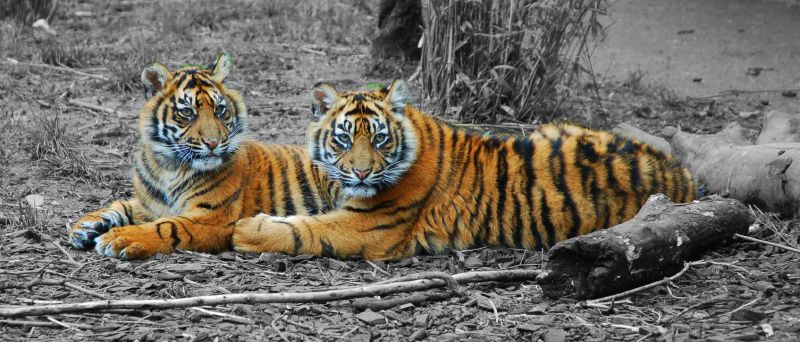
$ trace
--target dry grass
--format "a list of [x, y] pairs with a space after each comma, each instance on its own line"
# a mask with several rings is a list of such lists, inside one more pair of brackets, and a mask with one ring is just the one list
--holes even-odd
[[796, 249], [800, 249], [800, 230], [798, 224], [800, 224], [800, 220], [790, 221], [781, 220], [778, 214], [774, 213], [766, 213], [756, 207], [751, 206], [751, 215], [755, 218], [754, 226], [756, 229], [751, 235], [760, 238], [767, 238], [771, 237], [772, 242], [792, 247]]
[[55, 38], [50, 38], [43, 41], [37, 45], [40, 60], [44, 63], [59, 66], [65, 66], [73, 68], [79, 68], [90, 62], [91, 56], [83, 46], [76, 44], [65, 44]]
[[579, 59], [586, 56], [591, 39], [601, 37], [604, 31], [597, 18], [605, 14], [606, 0], [560, 0], [545, 2], [529, 0], [514, 1], [466, 0], [449, 0], [445, 1], [422, 1], [426, 25], [422, 61], [422, 83], [426, 93], [433, 97], [438, 110], [453, 113], [459, 121], [486, 122], [516, 121], [531, 122], [542, 114], [553, 111], [560, 102], [557, 98], [564, 85], [580, 70]]
[[30, 151], [32, 160], [41, 162], [47, 165], [47, 169], [55, 176], [71, 178], [76, 180], [99, 181], [99, 174], [90, 164], [82, 153], [76, 148], [78, 141], [76, 137], [72, 135], [63, 121], [60, 111], [34, 113], [32, 122], [27, 127], [28, 138], [25, 140], [31, 143]]

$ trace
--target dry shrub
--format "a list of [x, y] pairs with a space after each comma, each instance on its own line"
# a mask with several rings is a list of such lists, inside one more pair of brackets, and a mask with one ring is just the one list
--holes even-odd
[[423, 0], [423, 12], [425, 27], [421, 77], [425, 93], [431, 95], [437, 110], [449, 113], [457, 120], [475, 122], [499, 122], [508, 120], [530, 122], [542, 114], [554, 111], [559, 104], [557, 98], [560, 89], [580, 70], [579, 59], [586, 56], [591, 40], [602, 36], [603, 28], [597, 18], [604, 15], [607, 4], [605, 0], [556, 0], [546, 1], [524, 0], [445, 0], [439, 1]]
[[89, 63], [91, 56], [83, 46], [79, 45], [66, 45], [55, 38], [49, 38], [37, 44], [40, 59], [43, 63], [60, 66], [66, 66], [74, 68], [78, 68]]
[[56, 11], [58, 2], [57, 0], [0, 0], [0, 18], [12, 18], [20, 21], [26, 24], [30, 24], [39, 19], [45, 18], [49, 21]]
[[76, 139], [64, 124], [60, 112], [40, 112], [34, 114], [33, 119], [28, 129], [28, 141], [33, 145], [30, 149], [32, 160], [46, 163], [53, 175], [95, 181], [99, 180], [99, 174], [89, 163], [81, 152], [76, 148], [77, 144]]

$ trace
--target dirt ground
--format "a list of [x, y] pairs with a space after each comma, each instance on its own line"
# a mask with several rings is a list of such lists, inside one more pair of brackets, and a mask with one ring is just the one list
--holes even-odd
[[[211, 0], [184, 2], [65, 0], [50, 24], [56, 36], [9, 20], [0, 21], [0, 305], [26, 305], [110, 299], [176, 298], [199, 295], [244, 292], [308, 291], [364, 284], [422, 271], [464, 272], [469, 270], [542, 269], [546, 253], [504, 249], [480, 249], [438, 256], [424, 256], [396, 261], [371, 263], [356, 259], [343, 261], [305, 256], [179, 253], [131, 263], [69, 249], [65, 226], [85, 213], [131, 195], [130, 148], [137, 138], [138, 111], [144, 99], [137, 79], [142, 66], [155, 59], [174, 67], [184, 63], [209, 63], [220, 51], [232, 52], [236, 64], [227, 86], [242, 91], [250, 110], [250, 126], [257, 140], [302, 145], [309, 116], [307, 93], [313, 83], [324, 79], [344, 88], [409, 76], [416, 65], [371, 60], [368, 41], [375, 31], [377, 6], [364, 0], [318, 1], [309, 0], [229, 1], [225, 7]], [[769, 246], [740, 241], [697, 256], [715, 263], [693, 268], [676, 281], [599, 309], [571, 299], [545, 299], [536, 283], [487, 283], [462, 287], [463, 295], [441, 301], [405, 305], [374, 313], [355, 311], [350, 300], [324, 304], [236, 305], [198, 309], [149, 310], [144, 309], [20, 318], [0, 318], [0, 341], [44, 340], [203, 341], [255, 340], [282, 341], [385, 340], [661, 341], [800, 340], [800, 255]], [[627, 120], [656, 135], [667, 124], [692, 132], [711, 133], [736, 120], [755, 133], [773, 103], [757, 94], [687, 96], [650, 78], [652, 74], [630, 70], [595, 82], [586, 77], [576, 88], [576, 96], [562, 108], [566, 118], [605, 128]], [[781, 232], [798, 243], [798, 223], [758, 214], [758, 227]], [[62, 283], [52, 286], [18, 286], [38, 278]], [[771, 94], [783, 101], [798, 101], [794, 98]], [[88, 109], [84, 103], [112, 110]], [[761, 235], [780, 243], [779, 236]], [[670, 68], [679, 69], [684, 65], [673, 62]]]

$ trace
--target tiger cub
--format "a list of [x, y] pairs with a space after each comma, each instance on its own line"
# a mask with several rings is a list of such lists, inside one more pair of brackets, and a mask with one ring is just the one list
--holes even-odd
[[304, 148], [300, 146], [263, 145], [247, 139], [245, 104], [238, 92], [227, 88], [224, 83], [232, 64], [230, 55], [221, 55], [208, 68], [192, 66], [173, 71], [158, 62], [145, 67], [141, 76], [147, 100], [140, 114], [139, 125], [140, 138], [133, 151], [133, 181], [135, 198], [113, 202], [110, 207], [89, 213], [77, 221], [69, 230], [69, 240], [76, 249], [94, 248], [99, 254], [126, 259], [141, 259], [160, 253], [170, 253], [176, 249], [211, 252], [229, 249], [232, 230], [237, 220], [263, 212], [273, 215], [316, 214], [331, 210], [337, 200], [337, 184], [332, 182], [312, 163]]
[[311, 158], [324, 169], [330, 178], [338, 181], [349, 198], [339, 209], [322, 215], [279, 217], [264, 215], [240, 220], [234, 229], [233, 246], [236, 251], [302, 253], [339, 257], [362, 255], [369, 259], [393, 259], [424, 253], [439, 253], [449, 248], [464, 249], [480, 246], [504, 246], [537, 250], [550, 248], [558, 241], [618, 224], [633, 217], [651, 194], [664, 193], [677, 202], [693, 201], [696, 186], [688, 170], [681, 167], [669, 156], [646, 145], [614, 134], [567, 124], [546, 125], [528, 137], [495, 137], [478, 135], [451, 127], [409, 105], [410, 94], [404, 81], [395, 81], [387, 90], [338, 92], [329, 85], [319, 84], [312, 91], [312, 110], [321, 118], [309, 127], [307, 137]]

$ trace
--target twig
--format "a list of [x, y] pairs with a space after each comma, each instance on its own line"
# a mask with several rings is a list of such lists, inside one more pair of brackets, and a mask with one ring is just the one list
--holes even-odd
[[343, 339], [353, 333], [359, 329], [359, 326], [355, 326], [355, 327], [351, 329], [351, 330], [344, 334], [338, 337], [338, 339]]
[[118, 116], [125, 116], [126, 114], [122, 112], [106, 107], [92, 104], [72, 99], [68, 99], [67, 102], [68, 103], [75, 106], [80, 107], [91, 109], [93, 110], [117, 115]]
[[71, 264], [75, 266], [82, 266], [83, 264], [74, 260], [74, 259], [61, 245], [54, 241], [50, 242], [57, 247], [67, 258], [69, 260], [64, 260], [64, 262]]
[[371, 261], [367, 260], [366, 262], [370, 265], [377, 271], [387, 276], [391, 276], [391, 274], [387, 271], [377, 265]]
[[[340, 301], [348, 299], [377, 296], [383, 296], [403, 292], [413, 292], [444, 287], [448, 284], [443, 279], [421, 279], [383, 284], [372, 284], [349, 288], [313, 292], [259, 293], [243, 293], [167, 299], [127, 300], [109, 300], [34, 306], [19, 306], [0, 308], [0, 317], [32, 316], [73, 312], [84, 312], [114, 309], [143, 309], [152, 310], [193, 307], [211, 305], [238, 304], [295, 303]], [[506, 282], [535, 280], [540, 271], [536, 270], [502, 270], [500, 271], [486, 271], [468, 272], [452, 275], [453, 280], [459, 283], [470, 283], [492, 281], [501, 281]]]
[[409, 296], [389, 299], [376, 299], [368, 298], [358, 299], [353, 302], [353, 308], [357, 311], [362, 311], [369, 309], [375, 312], [388, 309], [405, 304], [412, 304], [416, 305], [421, 303], [433, 301], [441, 301], [446, 300], [452, 297], [452, 293], [433, 292], [435, 293], [416, 293]]
[[496, 306], [493, 302], [492, 300], [487, 298], [487, 300], [489, 303], [493, 311], [495, 317], [496, 323], [500, 323], [500, 319], [498, 311]]
[[198, 307], [193, 307], [189, 309], [191, 309], [208, 315], [222, 317], [230, 321], [243, 324], [254, 324], [254, 321], [248, 318], [238, 316], [224, 313], [205, 309]]
[[42, 279], [38, 278], [27, 282], [18, 282], [10, 281], [0, 282], [0, 289], [17, 288], [22, 288], [29, 289], [35, 286], [63, 286], [89, 295], [101, 299], [106, 299], [107, 297], [98, 293], [81, 287], [65, 280]]
[[57, 320], [53, 317], [51, 316], [46, 316], [46, 319], [56, 324], [68, 329], [77, 329], [76, 327], [70, 324], [65, 323]]
[[681, 276], [693, 265], [699, 264], [701, 263], [694, 263], [688, 262], [684, 265], [683, 269], [674, 275], [652, 283], [648, 284], [620, 293], [600, 298], [587, 301], [587, 303], [599, 303], [626, 297], [636, 293], [650, 289], [669, 282], [673, 281]]
[[420, 272], [399, 277], [375, 283], [375, 285], [382, 284], [389, 284], [393, 283], [424, 279], [440, 279], [444, 281], [452, 294], [458, 294], [458, 282], [455, 277], [449, 274], [442, 272]]
[[734, 313], [739, 311], [754, 304], [762, 299], [763, 298], [759, 297], [755, 299], [742, 305], [731, 311], [721, 316], [728, 316], [734, 314]]
[[276, 324], [277, 321], [281, 319], [284, 315], [285, 314], [281, 314], [280, 316], [272, 320], [270, 324], [273, 329], [278, 333], [282, 340], [286, 342], [290, 342], [286, 336], [284, 334], [278, 327]]
[[11, 63], [13, 62], [2, 62], [1, 64], [5, 65], [18, 66], [22, 66], [38, 68], [42, 68], [59, 71], [68, 72], [80, 75], [107, 81], [110, 79], [104, 76], [86, 73], [72, 68], [66, 67], [57, 66], [45, 64], [41, 64], [21, 62]]
[[739, 234], [734, 234], [734, 237], [750, 241], [764, 244], [780, 248], [798, 253], [800, 253], [800, 249], [795, 248], [775, 243], [743, 235]]
[[[34, 327], [32, 326], [41, 327], [64, 327], [64, 325], [51, 322], [38, 321], [20, 320], [0, 320], [0, 325], [17, 326], [25, 326]], [[93, 326], [84, 324], [73, 323], [68, 324], [72, 327], [85, 330], [90, 330]]]

